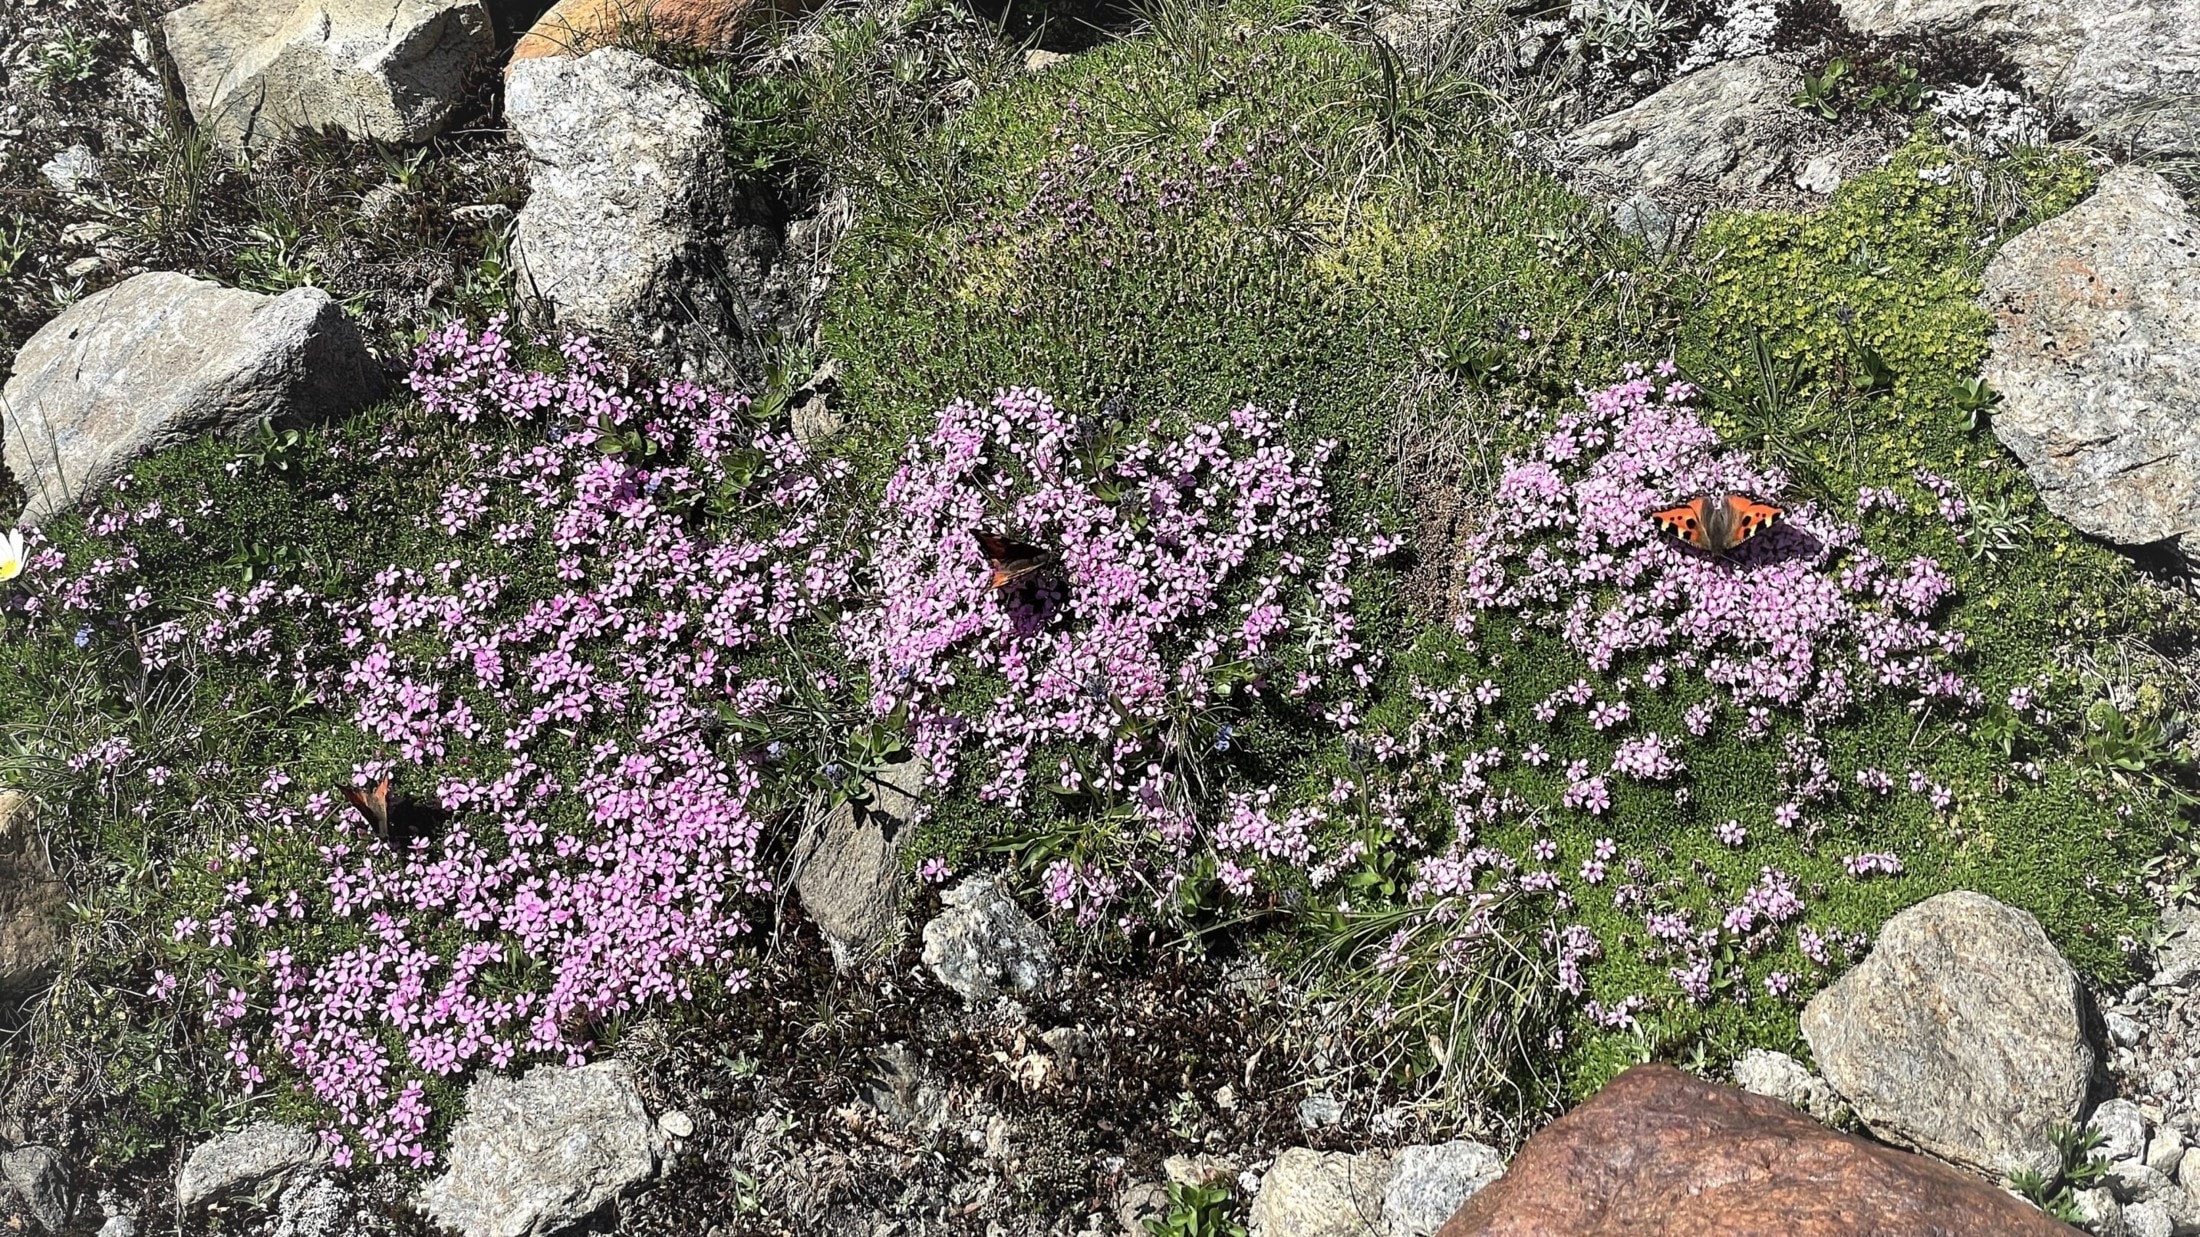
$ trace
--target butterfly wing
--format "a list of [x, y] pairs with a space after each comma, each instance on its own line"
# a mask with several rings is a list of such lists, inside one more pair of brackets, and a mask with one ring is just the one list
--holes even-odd
[[997, 590], [1005, 588], [1043, 568], [1052, 560], [1052, 555], [1042, 548], [1018, 541], [1003, 534], [982, 530], [974, 530], [974, 536], [986, 558], [989, 570], [988, 588]]
[[342, 791], [354, 807], [379, 836], [387, 837], [389, 826], [389, 795], [390, 779], [385, 776], [370, 788], [344, 787]]
[[1750, 496], [1729, 493], [1721, 502], [1721, 519], [1716, 520], [1714, 551], [1722, 553], [1772, 527], [1785, 514], [1783, 509]]
[[1699, 550], [1713, 551], [1712, 528], [1713, 510], [1711, 500], [1706, 495], [1681, 505], [1651, 512], [1650, 517], [1662, 531]]

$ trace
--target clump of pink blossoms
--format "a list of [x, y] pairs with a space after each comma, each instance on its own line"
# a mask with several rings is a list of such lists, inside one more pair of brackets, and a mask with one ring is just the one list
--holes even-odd
[[[1203, 758], [1225, 759], [1234, 735], [1230, 718], [1258, 701], [1283, 703], [1349, 726], [1381, 659], [1361, 644], [1352, 609], [1354, 573], [1396, 549], [1389, 536], [1337, 532], [1321, 475], [1336, 443], [1294, 449], [1282, 437], [1286, 418], [1249, 406], [1171, 439], [1144, 439], [1117, 449], [1037, 391], [1009, 390], [987, 404], [960, 402], [945, 410], [931, 434], [913, 443], [887, 489], [873, 535], [876, 606], [852, 612], [841, 625], [847, 649], [868, 669], [876, 713], [906, 708], [914, 743], [943, 784], [966, 769], [981, 797], [1022, 803], [1037, 776], [1066, 790], [1129, 801], [1142, 827], [1163, 844], [1158, 866], [1172, 870], [1197, 849], [1305, 863], [1305, 819], [1275, 822], [1253, 801], [1199, 802], [1169, 752], [1171, 722], [1189, 715], [1213, 720], [1199, 735]], [[1049, 551], [1053, 564], [1012, 586], [991, 589], [977, 531], [1000, 532]], [[1114, 876], [1063, 864], [1048, 875], [1049, 899], [1091, 918], [1116, 895]], [[1224, 872], [1234, 889], [1247, 885], [1234, 866]]]
[[[241, 804], [253, 834], [219, 843], [205, 866], [222, 884], [213, 904], [174, 923], [177, 953], [208, 996], [210, 1023], [232, 1036], [229, 1058], [247, 1090], [284, 1067], [333, 1112], [336, 1154], [428, 1164], [426, 1080], [532, 1060], [583, 1061], [605, 1019], [691, 996], [701, 975], [738, 987], [754, 899], [771, 888], [755, 852], [772, 813], [770, 757], [723, 740], [723, 710], [755, 714], [783, 689], [753, 672], [759, 653], [846, 598], [854, 578], [837, 549], [840, 466], [812, 461], [792, 438], [751, 424], [744, 400], [681, 382], [638, 383], [580, 339], [566, 342], [561, 372], [528, 369], [495, 322], [478, 334], [454, 324], [421, 347], [410, 380], [429, 418], [392, 422], [358, 465], [384, 470], [435, 457], [444, 501], [427, 511], [366, 513], [457, 539], [441, 561], [357, 563], [339, 579], [219, 589], [201, 610], [152, 628], [156, 652], [185, 645], [281, 680], [358, 728], [366, 755], [349, 773], [355, 787], [389, 775], [400, 792], [440, 800], [448, 823], [410, 838], [379, 839], [328, 786], [305, 787], [277, 768]], [[55, 575], [53, 608], [99, 607], [130, 584], [128, 547]], [[480, 420], [499, 423], [499, 433], [428, 445], [431, 437]], [[712, 502], [750, 513], [727, 521], [696, 518]], [[154, 518], [141, 511], [102, 524], [116, 535]]]

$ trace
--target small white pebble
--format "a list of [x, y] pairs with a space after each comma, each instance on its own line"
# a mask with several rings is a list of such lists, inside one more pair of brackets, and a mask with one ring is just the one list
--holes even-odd
[[683, 1110], [674, 1109], [663, 1112], [656, 1123], [663, 1132], [675, 1138], [688, 1138], [694, 1131], [694, 1122]]

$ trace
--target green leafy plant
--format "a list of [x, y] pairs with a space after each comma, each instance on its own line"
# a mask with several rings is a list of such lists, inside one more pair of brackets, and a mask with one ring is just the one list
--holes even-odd
[[1217, 1181], [1198, 1185], [1172, 1182], [1169, 1188], [1169, 1211], [1162, 1217], [1147, 1220], [1145, 1226], [1148, 1237], [1245, 1237], [1247, 1229], [1232, 1217], [1233, 1196], [1226, 1186]]
[[1803, 78], [1803, 88], [1792, 100], [1797, 106], [1818, 112], [1824, 119], [1832, 120], [1840, 115], [1839, 98], [1843, 82], [1849, 72], [1848, 61], [1837, 57], [1816, 73], [1805, 71]]
[[1968, 430], [1975, 432], [1985, 425], [1988, 414], [2003, 398], [1983, 378], [1973, 377], [1962, 382], [1958, 387], [1955, 402], [1956, 410], [1966, 415], [1965, 425]]
[[296, 427], [276, 428], [269, 420], [262, 420], [250, 442], [239, 453], [238, 458], [262, 470], [285, 476], [295, 476], [309, 447], [307, 436]]
[[2105, 1142], [2105, 1135], [2096, 1130], [2058, 1124], [2049, 1135], [2057, 1155], [2057, 1167], [2050, 1172], [2027, 1168], [2012, 1174], [2008, 1180], [2009, 1187], [2051, 1215], [2066, 1222], [2076, 1223], [2085, 1219], [2076, 1204], [2075, 1192], [2097, 1187], [2107, 1176], [2108, 1162], [2095, 1154]]
[[2017, 552], [2033, 538], [2033, 528], [2021, 501], [2008, 495], [1971, 500], [1969, 504], [1969, 525], [1965, 534], [1967, 552], [1973, 561], [2001, 562], [2003, 556]]
[[51, 90], [79, 84], [89, 80], [97, 71], [101, 39], [96, 35], [66, 29], [39, 45], [34, 54], [33, 80], [42, 88]]
[[2123, 777], [2162, 783], [2190, 764], [2158, 716], [2137, 710], [2127, 712], [2105, 696], [2094, 701], [2086, 710], [2080, 752], [2087, 762]]
[[33, 242], [28, 221], [19, 215], [11, 216], [6, 226], [0, 226], [0, 279], [11, 277], [24, 257], [28, 254]]
[[1924, 84], [1919, 68], [1896, 59], [1875, 59], [1857, 62], [1838, 57], [1829, 61], [1819, 72], [1804, 72], [1802, 89], [1791, 98], [1793, 103], [1830, 121], [1844, 114], [1864, 115], [1880, 110], [1914, 112], [1923, 106]]

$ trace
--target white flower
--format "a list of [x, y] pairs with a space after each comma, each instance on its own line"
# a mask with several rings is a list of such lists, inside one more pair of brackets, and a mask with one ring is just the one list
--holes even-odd
[[26, 552], [21, 530], [11, 529], [0, 535], [0, 581], [10, 580], [21, 574], [26, 564]]

